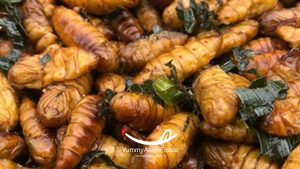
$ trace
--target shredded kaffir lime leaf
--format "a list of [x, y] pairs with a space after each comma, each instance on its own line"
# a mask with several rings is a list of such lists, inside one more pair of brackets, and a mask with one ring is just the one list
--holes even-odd
[[213, 11], [209, 11], [209, 8], [207, 3], [202, 1], [199, 5], [194, 0], [190, 0], [189, 2], [189, 6], [187, 7], [183, 4], [183, 0], [179, 0], [176, 7], [177, 14], [180, 20], [184, 21], [184, 28], [185, 32], [189, 33], [193, 33], [196, 28], [203, 29], [213, 28], [217, 26], [218, 24], [216, 20], [216, 15]]
[[257, 121], [259, 117], [263, 116], [269, 113], [273, 110], [273, 104], [276, 99], [283, 99], [286, 95], [288, 88], [285, 84], [280, 81], [267, 80], [264, 78], [259, 78], [255, 80], [254, 80], [250, 86], [249, 89], [245, 88], [239, 88], [235, 90], [235, 92], [239, 98], [240, 100], [240, 104], [239, 111], [241, 115], [242, 118], [246, 121], [255, 122]]

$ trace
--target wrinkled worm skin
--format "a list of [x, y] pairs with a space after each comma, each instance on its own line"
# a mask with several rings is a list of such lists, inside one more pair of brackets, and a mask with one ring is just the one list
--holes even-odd
[[268, 169], [280, 169], [279, 165], [272, 161], [268, 158], [261, 154], [260, 155], [260, 150], [253, 147], [247, 145], [231, 143], [215, 142], [207, 142], [203, 144], [203, 162], [212, 169]]
[[167, 118], [172, 115], [178, 112], [178, 108], [174, 106], [168, 106], [164, 107], [161, 105], [155, 102], [151, 96], [143, 93], [137, 93], [125, 91], [114, 96], [111, 101], [109, 107], [115, 118], [119, 122], [127, 124], [131, 127], [139, 131], [143, 131], [148, 132], [152, 131], [155, 127]]
[[176, 66], [178, 79], [181, 81], [195, 73], [198, 70], [202, 68], [209, 63], [212, 59], [225, 53], [230, 51], [234, 47], [242, 45], [253, 38], [257, 34], [258, 30], [258, 23], [253, 20], [247, 20], [233, 26], [222, 29], [220, 34], [216, 32], [212, 31], [207, 31], [200, 33], [194, 37], [189, 38], [188, 42], [183, 46], [178, 47], [169, 52], [156, 57], [148, 62], [142, 71], [137, 74], [133, 79], [135, 83], [141, 83], [149, 79], [154, 79], [162, 75], [169, 74], [170, 70], [165, 64], [172, 61], [172, 64]]
[[144, 34], [144, 31], [137, 19], [132, 15], [130, 11], [129, 11], [125, 8], [122, 8], [118, 9], [109, 17], [111, 26], [114, 28], [120, 40], [126, 42], [131, 42], [142, 38]]
[[141, 169], [142, 167], [142, 160], [140, 156], [135, 156], [137, 155], [131, 152], [127, 152], [126, 149], [128, 150], [130, 147], [127, 145], [123, 143], [108, 135], [104, 135], [94, 144], [94, 148], [93, 146], [92, 150], [97, 151], [104, 151], [106, 155], [107, 155], [113, 160], [116, 165], [124, 168], [137, 169]]
[[43, 53], [31, 56], [26, 56], [18, 60], [13, 66], [8, 73], [8, 78], [11, 84], [16, 87], [21, 89], [23, 88], [40, 89], [46, 87], [51, 84], [57, 82], [62, 82], [68, 80], [72, 80], [77, 78], [87, 73], [96, 68], [98, 62], [98, 58], [92, 54], [80, 48], [76, 47], [60, 47], [55, 45], [47, 48]]
[[42, 4], [41, 4], [39, 0], [26, 0], [22, 7], [23, 21], [24, 27], [27, 33], [30, 40], [36, 43], [36, 47], [37, 51], [42, 52], [49, 46], [53, 44], [57, 43], [57, 36], [53, 33], [53, 29], [51, 25], [48, 20]]
[[90, 74], [85, 74], [87, 75], [83, 75], [76, 79], [48, 86], [47, 88], [43, 90], [43, 94], [40, 98], [38, 105], [38, 113], [41, 120], [44, 126], [49, 127], [59, 127], [70, 119], [71, 113], [77, 103], [91, 91], [93, 81]]
[[162, 32], [152, 34], [146, 39], [141, 39], [128, 44], [127, 46], [120, 51], [120, 60], [123, 65], [124, 65], [124, 69], [128, 72], [133, 72], [138, 71], [144, 68], [145, 65], [152, 59], [160, 55], [170, 51], [176, 47], [177, 46], [183, 45], [187, 42], [188, 36], [185, 34], [177, 32], [166, 31], [162, 31]]
[[104, 34], [97, 30], [97, 28], [87, 21], [84, 20], [79, 14], [72, 10], [64, 7], [63, 6], [55, 7], [52, 18], [53, 26], [56, 32], [63, 42], [68, 46], [76, 46], [84, 49], [94, 54], [99, 58], [99, 62], [97, 67], [99, 71], [104, 72], [109, 72], [113, 71], [117, 69], [119, 65], [117, 52], [112, 43], [108, 41]]
[[114, 91], [118, 93], [125, 91], [125, 87], [126, 87], [125, 83], [125, 78], [122, 76], [118, 74], [112, 73], [106, 73], [108, 74], [103, 74], [98, 77], [95, 84], [96, 90], [97, 90], [99, 95], [103, 95], [107, 89], [113, 90]]
[[176, 134], [178, 135], [175, 138], [163, 144], [159, 145], [155, 145], [145, 146], [145, 148], [152, 149], [177, 149], [176, 153], [169, 151], [148, 151], [144, 153], [143, 160], [144, 164], [143, 168], [148, 169], [171, 169], [180, 163], [181, 160], [187, 152], [189, 147], [192, 143], [198, 130], [199, 120], [197, 116], [193, 114], [189, 113], [177, 113], [167, 119], [156, 127], [146, 139], [148, 141], [157, 141], [162, 137], [164, 132], [168, 129], [172, 130], [173, 135]]
[[20, 108], [20, 121], [26, 143], [31, 157], [39, 164], [45, 166], [52, 166], [56, 158], [56, 150], [57, 150], [54, 136], [48, 129], [44, 127], [39, 118], [37, 112], [37, 107], [35, 103], [31, 100], [28, 98], [24, 98], [22, 101]]
[[25, 143], [22, 137], [19, 136], [11, 133], [4, 132], [0, 132], [0, 141], [1, 139], [0, 146], [0, 158], [3, 159], [8, 159], [12, 160], [14, 159], [23, 153], [24, 153], [25, 147]]
[[11, 86], [9, 82], [3, 73], [0, 72], [0, 131], [9, 131], [13, 129], [16, 126], [19, 119], [18, 110], [19, 103], [18, 99], [14, 90]]
[[7, 159], [0, 159], [0, 169], [30, 169], [26, 167], [23, 167], [23, 166], [12, 161]]
[[80, 161], [83, 156], [88, 152], [89, 152], [96, 140], [100, 138], [103, 129], [105, 125], [105, 119], [97, 117], [98, 112], [100, 107], [96, 104], [102, 99], [98, 96], [94, 95], [90, 95], [85, 97], [80, 101], [72, 112], [70, 122], [68, 125], [67, 130], [58, 150], [57, 160], [55, 166], [56, 169], [67, 169], [65, 168], [71, 169], [75, 168]]
[[117, 7], [122, 6], [126, 8], [130, 8], [135, 6], [138, 5], [139, 1], [139, 0], [97, 0], [61, 0], [70, 7], [72, 8], [75, 7], [80, 7], [86, 10], [87, 12], [95, 14], [107, 14], [115, 10]]
[[218, 127], [224, 127], [231, 122], [234, 118], [237, 112], [238, 106], [238, 98], [234, 91], [236, 84], [232, 81], [231, 77], [227, 74], [218, 66], [213, 66], [208, 68], [201, 72], [194, 82], [193, 85], [193, 89], [195, 96], [204, 118], [206, 122], [207, 122], [213, 126]]

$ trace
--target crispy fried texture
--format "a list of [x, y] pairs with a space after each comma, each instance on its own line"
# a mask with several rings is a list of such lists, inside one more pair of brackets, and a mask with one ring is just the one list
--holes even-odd
[[99, 110], [99, 106], [97, 104], [100, 99], [102, 99], [95, 95], [87, 96], [80, 101], [75, 108], [72, 113], [70, 122], [67, 129], [65, 136], [62, 141], [58, 150], [57, 160], [55, 167], [57, 169], [67, 169], [65, 168], [71, 169], [75, 168], [80, 161], [83, 156], [91, 149], [95, 141], [101, 136], [105, 123], [104, 119], [98, 117], [97, 114]]
[[[68, 80], [72, 80], [77, 78], [84, 74], [88, 73], [96, 67], [98, 62], [98, 58], [92, 54], [87, 52], [81, 48], [75, 47], [61, 48], [63, 47], [51, 46], [46, 51], [41, 54], [36, 55], [32, 56], [27, 56], [22, 58], [18, 60], [10, 70], [8, 74], [8, 78], [11, 84], [16, 87], [21, 88], [27, 88], [40, 89], [49, 85], [55, 82], [62, 82]], [[44, 57], [49, 57], [48, 61]]]
[[159, 56], [149, 61], [141, 72], [134, 77], [134, 82], [141, 83], [148, 79], [153, 79], [158, 77], [164, 74], [169, 74], [170, 70], [165, 64], [172, 61], [172, 64], [176, 66], [178, 79], [181, 81], [193, 74], [198, 70], [202, 68], [208, 64], [212, 59], [222, 54], [230, 51], [234, 47], [239, 46], [245, 43], [251, 39], [255, 36], [258, 30], [258, 22], [251, 20], [247, 20], [231, 27], [223, 29], [221, 34], [213, 31], [205, 32], [200, 33], [195, 37], [190, 38], [185, 46], [176, 48], [169, 52]]
[[146, 31], [151, 32], [153, 31], [153, 27], [157, 25], [158, 26], [162, 26], [161, 18], [159, 13], [156, 8], [153, 7], [151, 3], [147, 0], [140, 0], [140, 3], [137, 9], [137, 18], [141, 25]]
[[280, 169], [279, 165], [273, 162], [268, 158], [260, 153], [260, 150], [253, 147], [241, 144], [241, 145], [233, 143], [213, 142], [206, 142], [203, 146], [203, 162], [207, 165], [212, 169], [249, 169]]
[[[94, 54], [99, 57], [98, 70], [102, 72], [108, 72], [116, 70], [118, 67], [118, 57], [117, 52], [111, 43], [107, 41], [107, 39], [104, 34], [97, 30], [97, 28], [87, 21], [86, 21], [78, 14], [74, 11], [61, 6], [55, 8], [53, 13], [52, 20], [55, 31], [64, 43], [69, 46], [75, 46], [80, 47]], [[88, 4], [93, 4], [89, 2]]]
[[141, 39], [137, 41], [128, 44], [120, 53], [120, 60], [123, 64], [126, 71], [131, 72], [137, 71], [142, 69], [147, 63], [149, 61], [155, 57], [170, 51], [176, 46], [179, 45], [184, 45], [186, 42], [188, 38], [189, 37], [185, 34], [177, 32], [163, 31], [164, 32], [155, 33], [151, 35], [146, 39]]
[[145, 152], [143, 157], [144, 165], [144, 169], [170, 169], [174, 167], [180, 163], [184, 156], [187, 152], [190, 145], [191, 145], [198, 130], [199, 120], [197, 116], [191, 113], [177, 113], [172, 116], [157, 126], [147, 138], [146, 141], [156, 141], [163, 137], [167, 138], [169, 136], [165, 136], [164, 133], [168, 129], [172, 131], [173, 135], [178, 134], [175, 138], [170, 141], [163, 144], [147, 146], [144, 148], [155, 149], [171, 149], [175, 149], [176, 153], [169, 151], [151, 151]]
[[125, 78], [122, 76], [118, 74], [112, 73], [106, 73], [108, 74], [103, 74], [98, 77], [95, 84], [96, 89], [100, 95], [105, 93], [106, 90], [109, 89], [114, 91], [118, 93], [119, 93], [124, 91], [126, 86], [125, 85]]
[[43, 7], [39, 0], [26, 0], [22, 7], [23, 19], [23, 24], [28, 36], [32, 42], [36, 43], [36, 47], [37, 51], [42, 52], [50, 45], [55, 44], [57, 40], [57, 36], [53, 33], [53, 30], [48, 20]]
[[39, 1], [43, 7], [45, 15], [49, 18], [52, 16], [53, 11], [55, 7], [55, 0], [39, 0]]
[[1, 139], [0, 146], [0, 158], [3, 159], [8, 159], [12, 160], [14, 159], [23, 153], [25, 149], [25, 143], [22, 137], [19, 136], [11, 133], [4, 132], [0, 132], [0, 141]]
[[110, 23], [111, 25], [115, 30], [118, 35], [118, 38], [123, 41], [125, 42], [129, 42], [141, 39], [144, 34], [144, 31], [137, 19], [131, 14], [131, 12], [124, 8], [119, 8], [115, 13], [111, 15], [110, 19]]
[[103, 34], [106, 38], [110, 40], [115, 39], [115, 33], [111, 27], [106, 23], [102, 20], [100, 18], [96, 17], [89, 16], [89, 21], [93, 26], [97, 28], [97, 30]]
[[104, 135], [94, 144], [94, 148], [93, 146], [92, 150], [97, 151], [104, 151], [106, 155], [108, 155], [111, 159], [116, 165], [124, 168], [137, 169], [141, 169], [142, 167], [142, 161], [141, 157], [136, 156], [134, 153], [127, 151], [130, 147], [127, 145], [123, 143], [108, 135]]
[[250, 84], [250, 81], [244, 77], [234, 73], [228, 73], [228, 74], [232, 80], [235, 84], [237, 88], [248, 88]]
[[0, 169], [29, 169], [29, 168], [21, 166], [21, 165], [14, 162], [10, 160], [6, 159], [0, 159]]
[[16, 126], [19, 119], [18, 110], [18, 99], [14, 90], [11, 86], [4, 74], [3, 75], [0, 71], [0, 131], [9, 131], [11, 130]]
[[[296, 46], [300, 45], [300, 28], [296, 28], [292, 26], [281, 26], [276, 29], [276, 33], [278, 36], [279, 37], [285, 41], [288, 42], [290, 47], [298, 47]], [[299, 21], [300, 23], [300, 19], [299, 18]], [[299, 17], [300, 18], [300, 14]]]
[[274, 8], [277, 4], [278, 0], [231, 0], [221, 8], [218, 13], [218, 19], [221, 23], [226, 24], [230, 24], [242, 21], [248, 18], [253, 18], [265, 12]]
[[263, 76], [267, 75], [271, 68], [283, 57], [286, 52], [285, 50], [276, 50], [271, 52], [270, 52], [259, 55], [257, 55], [253, 57], [249, 58], [249, 62], [247, 66], [246, 65], [246, 70], [248, 70], [255, 69], [259, 74]]
[[40, 98], [38, 105], [38, 113], [40, 117], [42, 124], [47, 127], [58, 127], [69, 120], [71, 115], [72, 110], [73, 110], [78, 102], [90, 92], [93, 84], [92, 78], [90, 74], [85, 74], [87, 75], [83, 75], [76, 79], [48, 86], [44, 91], [43, 89], [43, 94]]
[[30, 155], [38, 164], [43, 165], [49, 166], [53, 164], [56, 158], [56, 146], [54, 134], [53, 136], [47, 128], [45, 128], [38, 117], [36, 106], [36, 105], [33, 101], [28, 98], [24, 98], [26, 99], [23, 99], [20, 107], [20, 119], [24, 137], [30, 153]]
[[[176, 9], [177, 3], [181, 1], [179, 0], [174, 0], [171, 4], [164, 9], [163, 14], [163, 22], [169, 26], [173, 28], [179, 28], [183, 26], [183, 21], [179, 19]], [[196, 0], [196, 4], [200, 4], [200, 2], [206, 2], [208, 5], [210, 11], [216, 12], [225, 4], [230, 0]], [[187, 9], [189, 6], [189, 4], [187, 4], [186, 7]], [[185, 2], [189, 2], [189, 0], [185, 0]]]
[[300, 154], [300, 145], [298, 145], [289, 155], [287, 159], [284, 164], [283, 163], [282, 169], [294, 169], [300, 166], [300, 158], [299, 160]]
[[179, 111], [173, 106], [168, 106], [164, 107], [154, 101], [152, 97], [146, 94], [141, 93], [127, 92], [122, 92], [113, 97], [110, 103], [110, 109], [117, 121], [128, 124], [131, 127], [135, 129], [148, 132], [152, 131], [155, 127], [168, 117]]
[[274, 36], [276, 30], [279, 26], [286, 25], [297, 27], [299, 27], [300, 25], [300, 9], [299, 7], [297, 8], [282, 9], [278, 10], [272, 11], [262, 16], [260, 19], [261, 33], [265, 35], [270, 35]]
[[300, 116], [299, 112], [300, 108], [300, 75], [293, 70], [279, 63], [274, 65], [272, 69], [268, 75], [268, 79], [284, 81], [287, 85], [289, 87], [286, 98], [282, 100], [276, 100], [274, 104], [274, 108], [272, 112], [265, 117], [261, 122], [261, 127], [268, 133], [279, 136], [286, 136], [298, 134], [300, 133], [300, 126], [298, 123]]
[[200, 131], [204, 134], [215, 138], [233, 142], [240, 143], [250, 143], [252, 144], [257, 142], [257, 138], [255, 133], [251, 130], [243, 120], [236, 118], [232, 121], [232, 122], [224, 127], [220, 128], [217, 128], [211, 125], [207, 122], [206, 121], [202, 121], [200, 124]]
[[288, 49], [288, 48], [287, 44], [283, 41], [282, 40], [268, 37], [262, 37], [264, 38], [259, 38], [251, 41], [245, 45], [244, 44], [243, 49], [249, 49], [253, 51], [256, 55], [258, 55], [274, 51], [275, 50], [283, 50]]
[[230, 123], [234, 118], [237, 112], [238, 104], [238, 99], [234, 91], [236, 85], [228, 74], [227, 74], [218, 66], [213, 66], [208, 68], [201, 72], [193, 84], [193, 90], [197, 101], [200, 107], [203, 116], [207, 122], [213, 126], [218, 127], [224, 127]]
[[139, 0], [62, 0], [65, 4], [72, 8], [75, 7], [79, 7], [85, 9], [87, 12], [95, 14], [107, 14], [115, 10], [116, 8], [121, 6], [126, 8], [130, 8], [136, 6], [139, 2]]

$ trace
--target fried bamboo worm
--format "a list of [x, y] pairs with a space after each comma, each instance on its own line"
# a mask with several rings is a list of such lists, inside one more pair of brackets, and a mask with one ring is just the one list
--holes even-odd
[[250, 70], [253, 69], [257, 70], [258, 73], [263, 76], [266, 76], [272, 67], [277, 63], [278, 63], [281, 58], [285, 55], [287, 51], [283, 50], [276, 50], [274, 51], [254, 56], [254, 57], [249, 58], [249, 62], [247, 66], [246, 65], [246, 70]]
[[163, 31], [164, 32], [155, 33], [151, 35], [146, 39], [141, 39], [137, 41], [130, 43], [124, 48], [120, 52], [120, 60], [122, 64], [123, 64], [126, 71], [131, 72], [137, 71], [142, 69], [147, 63], [149, 61], [155, 57], [170, 51], [176, 46], [180, 45], [184, 45], [186, 43], [188, 36], [182, 33], [177, 32]]
[[70, 7], [72, 8], [75, 7], [79, 7], [85, 9], [87, 12], [95, 14], [107, 14], [115, 10], [116, 8], [121, 6], [126, 8], [130, 8], [135, 6], [138, 5], [139, 1], [140, 0], [92, 0], [94, 1], [88, 0], [61, 0]]
[[200, 123], [200, 130], [203, 134], [216, 138], [228, 141], [239, 143], [245, 143], [252, 144], [257, 142], [257, 138], [256, 135], [253, 130], [251, 130], [243, 120], [236, 118], [232, 121], [232, 122], [224, 127], [220, 128], [217, 128], [209, 124], [208, 122], [204, 121]]
[[18, 99], [14, 90], [11, 86], [5, 75], [0, 72], [0, 131], [9, 131], [11, 130], [16, 126], [19, 119], [18, 110]]
[[75, 168], [80, 161], [83, 156], [91, 149], [95, 141], [100, 138], [103, 129], [105, 124], [105, 120], [103, 118], [99, 118], [98, 115], [99, 108], [98, 103], [101, 98], [97, 96], [91, 95], [87, 96], [80, 101], [72, 112], [71, 119], [69, 124], [67, 128], [67, 131], [59, 147], [58, 152], [57, 159], [55, 167], [57, 169], [67, 169], [65, 168], [71, 169]]
[[117, 34], [119, 39], [125, 42], [129, 42], [137, 40], [142, 38], [144, 34], [144, 31], [137, 19], [132, 15], [130, 11], [124, 8], [120, 8], [115, 11], [108, 17], [110, 21], [111, 26], [114, 28]]
[[279, 165], [272, 161], [268, 158], [260, 153], [260, 150], [253, 147], [241, 144], [230, 143], [216, 142], [206, 142], [203, 146], [203, 162], [207, 165], [212, 169], [221, 169], [219, 168], [226, 169], [259, 169], [280, 169]]
[[102, 20], [101, 19], [96, 17], [91, 17], [90, 15], [89, 20], [89, 22], [95, 27], [96, 27], [99, 32], [100, 32], [109, 40], [115, 39], [115, 33], [111, 27]]
[[137, 156], [133, 153], [129, 151], [127, 151], [131, 148], [127, 145], [123, 143], [118, 141], [114, 138], [108, 135], [104, 135], [93, 145], [95, 146], [91, 149], [97, 151], [104, 151], [106, 155], [108, 155], [114, 163], [118, 166], [125, 168], [135, 169], [139, 169], [142, 168], [142, 158]]
[[105, 93], [106, 90], [109, 89], [114, 91], [118, 93], [125, 91], [125, 87], [126, 87], [125, 83], [125, 78], [122, 76], [118, 74], [110, 73], [106, 73], [108, 74], [103, 74], [98, 77], [95, 84], [96, 89], [100, 95]]
[[[184, 1], [182, 0], [174, 0], [171, 4], [164, 9], [163, 14], [163, 22], [169, 26], [173, 28], [179, 28], [183, 26], [183, 21], [179, 19], [176, 9], [177, 6], [179, 2]], [[202, 2], [206, 2], [209, 8], [209, 11], [212, 11], [216, 13], [220, 10], [222, 6], [228, 2], [230, 0], [207, 0], [209, 1], [203, 0], [196, 0], [196, 3], [199, 4]], [[190, 8], [188, 4], [186, 8]]]
[[92, 78], [90, 74], [85, 74], [87, 75], [83, 75], [76, 79], [48, 86], [47, 88], [43, 90], [43, 94], [40, 98], [38, 105], [38, 114], [40, 118], [43, 125], [47, 127], [59, 127], [70, 119], [71, 113], [75, 107], [77, 103], [91, 91], [92, 85]]
[[149, 32], [152, 32], [154, 26], [162, 26], [161, 18], [159, 13], [152, 5], [148, 0], [140, 0], [140, 3], [138, 7], [137, 8], [137, 18], [141, 24], [144, 29]]
[[219, 66], [213, 66], [209, 68], [202, 71], [193, 84], [193, 89], [195, 96], [200, 108], [204, 118], [208, 123], [216, 127], [224, 127], [230, 123], [234, 118], [237, 112], [238, 104], [238, 100], [237, 96], [234, 91], [236, 84], [232, 81], [231, 77], [224, 72]]
[[300, 75], [295, 71], [279, 63], [274, 65], [272, 69], [268, 75], [268, 78], [274, 80], [280, 80], [285, 82], [289, 88], [287, 93], [287, 97], [282, 100], [276, 100], [274, 104], [274, 108], [272, 112], [262, 119], [261, 124], [262, 129], [266, 132], [274, 135], [281, 136], [288, 136], [298, 134], [300, 133], [300, 126], [298, 123], [299, 118], [300, 102]]
[[30, 154], [30, 155], [38, 164], [43, 165], [49, 166], [53, 165], [54, 162], [56, 158], [56, 150], [57, 150], [54, 136], [49, 132], [51, 131], [46, 128], [45, 128], [38, 117], [36, 104], [31, 100], [29, 98], [25, 98], [24, 100], [23, 98], [20, 108], [20, 117], [21, 125], [25, 139], [25, 141], [28, 147]]
[[142, 71], [134, 77], [134, 83], [141, 83], [148, 79], [153, 79], [165, 74], [170, 74], [170, 68], [164, 64], [166, 64], [172, 60], [172, 64], [176, 66], [178, 79], [181, 81], [193, 74], [198, 70], [202, 68], [209, 63], [212, 59], [225, 53], [230, 51], [234, 47], [244, 44], [255, 36], [258, 30], [258, 22], [251, 20], [247, 20], [236, 25], [225, 29], [221, 30], [222, 34], [212, 31], [199, 33], [196, 37], [189, 38], [187, 44], [181, 47], [178, 47], [169, 52], [159, 56], [155, 58], [148, 62]]
[[43, 7], [45, 15], [49, 18], [52, 16], [53, 11], [55, 7], [55, 0], [39, 0], [39, 1]]
[[72, 80], [77, 78], [84, 74], [88, 73], [96, 67], [98, 62], [98, 58], [92, 54], [87, 52], [84, 50], [77, 47], [72, 47], [64, 48], [53, 46], [47, 49], [44, 53], [32, 56], [27, 56], [20, 59], [13, 66], [8, 73], [8, 78], [11, 84], [16, 87], [21, 88], [25, 88], [40, 89], [45, 87], [55, 82], [62, 82], [68, 80]]
[[117, 94], [113, 97], [110, 103], [110, 109], [114, 116], [117, 121], [123, 123], [127, 124], [131, 127], [139, 131], [143, 131], [150, 132], [159, 124], [165, 119], [177, 112], [178, 112], [178, 108], [174, 106], [168, 106], [164, 107], [154, 101], [152, 97], [146, 94], [141, 93], [127, 92], [128, 91]]
[[[288, 45], [293, 48], [294, 47], [298, 47], [296, 46], [300, 45], [300, 28], [296, 28], [292, 26], [281, 26], [276, 29], [276, 33], [278, 36], [279, 37], [290, 44]], [[300, 16], [299, 17], [300, 19]], [[299, 21], [300, 23], [300, 20]]]
[[57, 37], [53, 32], [52, 26], [50, 24], [44, 11], [44, 9], [42, 5], [39, 0], [26, 0], [22, 7], [23, 19], [23, 23], [28, 36], [32, 42], [36, 43], [36, 47], [37, 51], [42, 52], [49, 46], [53, 44], [57, 43]]
[[248, 18], [253, 18], [265, 12], [274, 8], [277, 4], [278, 0], [257, 0], [253, 1], [245, 0], [231, 0], [227, 3], [219, 10], [218, 15], [218, 19], [221, 23], [226, 24], [230, 24], [242, 21]]
[[15, 134], [4, 132], [0, 132], [0, 141], [1, 139], [0, 146], [0, 158], [3, 159], [8, 159], [12, 160], [14, 159], [23, 153], [25, 149], [25, 143], [22, 137], [19, 136]]
[[249, 49], [255, 53], [255, 55], [260, 55], [262, 54], [271, 52], [275, 50], [284, 50], [288, 49], [287, 43], [280, 39], [271, 38], [267, 37], [262, 37], [264, 38], [259, 38], [251, 41], [245, 45], [244, 44], [243, 49]]
[[300, 158], [299, 160], [300, 154], [300, 145], [298, 145], [289, 155], [287, 159], [284, 164], [283, 163], [282, 169], [294, 169], [300, 166]]
[[[265, 35], [273, 36], [277, 34], [275, 32], [277, 28], [283, 25], [296, 27], [300, 27], [300, 9], [299, 7], [297, 8], [281, 9], [279, 10], [271, 11], [260, 18], [261, 33]], [[289, 32], [284, 32], [287, 33]]]
[[[174, 167], [180, 163], [184, 156], [187, 152], [194, 139], [198, 129], [199, 121], [198, 117], [196, 115], [189, 113], [177, 113], [172, 116], [157, 126], [147, 138], [146, 141], [155, 141], [160, 140], [163, 136], [165, 140], [166, 139], [175, 135], [177, 136], [168, 142], [163, 144], [155, 145], [146, 145], [145, 148], [152, 149], [158, 149], [163, 151], [148, 151], [144, 153], [143, 160], [144, 164], [144, 168], [151, 169], [170, 169]], [[172, 131], [167, 134], [167, 130]], [[172, 150], [177, 152], [175, 154]]]
[[98, 70], [104, 72], [108, 72], [116, 70], [118, 67], [118, 57], [117, 52], [113, 45], [108, 41], [104, 34], [97, 30], [92, 24], [85, 20], [78, 14], [74, 11], [61, 6], [55, 8], [53, 13], [52, 20], [54, 28], [56, 32], [63, 42], [68, 46], [75, 46], [80, 47], [96, 55], [99, 59]]

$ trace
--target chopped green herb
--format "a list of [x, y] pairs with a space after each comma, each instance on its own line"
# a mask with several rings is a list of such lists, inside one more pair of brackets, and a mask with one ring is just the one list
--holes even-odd
[[202, 29], [215, 28], [218, 24], [216, 20], [216, 15], [213, 11], [209, 11], [209, 7], [207, 3], [203, 1], [198, 4], [194, 0], [190, 0], [189, 2], [189, 6], [188, 8], [183, 5], [183, 0], [179, 0], [177, 4], [176, 9], [178, 17], [184, 22], [184, 30], [188, 33], [193, 33], [196, 28]]
[[179, 86], [170, 79], [167, 77], [164, 76], [154, 81], [153, 86], [155, 93], [168, 105], [175, 105], [181, 102], [186, 100], [188, 96], [186, 94]]
[[40, 63], [43, 65], [47, 64], [49, 60], [50, 62], [51, 58], [51, 57], [48, 53], [44, 55], [40, 58]]
[[98, 106], [100, 109], [98, 113], [98, 117], [101, 118], [106, 117], [109, 113], [109, 104], [111, 100], [117, 93], [114, 91], [110, 89], [106, 89], [104, 96], [104, 98], [100, 100], [100, 103], [99, 101]]
[[239, 112], [241, 116], [247, 123], [249, 127], [253, 128], [257, 135], [259, 140], [260, 145], [261, 153], [267, 156], [276, 161], [283, 161], [291, 152], [300, 141], [300, 136], [280, 137], [273, 136], [266, 133], [262, 131], [259, 127], [259, 118], [270, 113], [273, 109], [273, 104], [276, 99], [282, 99], [286, 97], [288, 87], [280, 81], [265, 80], [267, 79], [263, 77], [259, 77], [259, 78], [253, 81], [248, 89], [236, 89], [236, 93], [240, 99], [241, 103], [239, 108]]
[[256, 80], [250, 85], [249, 89], [243, 88], [239, 88], [235, 90], [236, 93], [240, 100], [240, 104], [239, 111], [241, 115], [241, 116], [245, 121], [249, 121], [252, 123], [257, 122], [258, 118], [269, 113], [273, 110], [273, 104], [276, 99], [283, 99], [286, 95], [288, 87], [283, 83], [281, 81], [277, 81], [267, 80], [264, 78], [260, 78]]
[[300, 142], [300, 136], [279, 137], [273, 136], [268, 134], [264, 132], [258, 127], [256, 126], [260, 126], [257, 124], [256, 125], [252, 125], [251, 128], [253, 128], [257, 135], [259, 140], [260, 145], [261, 153], [269, 157], [275, 161], [282, 162], [285, 160], [292, 151]]

